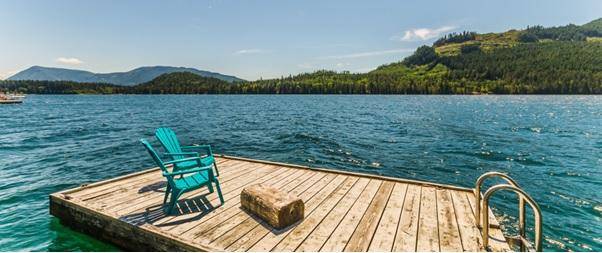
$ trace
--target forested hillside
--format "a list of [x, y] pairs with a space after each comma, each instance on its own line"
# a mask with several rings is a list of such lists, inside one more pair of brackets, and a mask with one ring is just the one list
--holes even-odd
[[160, 76], [149, 82], [134, 86], [130, 88], [129, 93], [140, 94], [194, 94], [217, 93], [225, 93], [229, 92], [228, 88], [235, 85], [226, 81], [210, 77], [204, 77], [188, 72], [175, 72], [177, 73], [165, 74]]
[[162, 75], [149, 82], [130, 87], [125, 87], [105, 84], [35, 81], [0, 81], [0, 89], [28, 93], [101, 93], [174, 94], [375, 94], [602, 94], [602, 18], [581, 26], [573, 25], [546, 28], [539, 26], [530, 26], [523, 30], [511, 30], [506, 32], [481, 34], [469, 31], [449, 34], [435, 41], [432, 46], [421, 46], [411, 55], [395, 63], [383, 65], [368, 73], [333, 72], [325, 70], [274, 79], [260, 80], [248, 82], [230, 83], [215, 78], [203, 77], [190, 73], [174, 73]]

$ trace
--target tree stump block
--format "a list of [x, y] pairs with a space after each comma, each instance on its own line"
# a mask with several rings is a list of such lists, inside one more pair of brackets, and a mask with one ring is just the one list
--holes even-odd
[[241, 195], [241, 204], [242, 208], [259, 217], [276, 229], [280, 229], [290, 225], [304, 218], [304, 202], [298, 197], [270, 186], [260, 184], [256, 184], [243, 188]]

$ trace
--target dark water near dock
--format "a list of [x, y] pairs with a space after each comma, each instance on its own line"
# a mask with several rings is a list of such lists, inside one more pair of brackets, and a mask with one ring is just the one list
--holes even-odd
[[[137, 171], [151, 166], [151, 160], [138, 142], [138, 138], [151, 138], [155, 127], [166, 126], [174, 128], [184, 144], [209, 143], [219, 153], [269, 160], [431, 181], [471, 187], [478, 176], [487, 171], [508, 172], [542, 206], [544, 221], [544, 250], [602, 251], [602, 96], [252, 96], [32, 96], [27, 98], [23, 105], [0, 105], [0, 250], [69, 251], [117, 250], [111, 246], [65, 228], [48, 214], [48, 193]], [[496, 213], [504, 216], [504, 224], [511, 227], [516, 221], [516, 200], [510, 194], [495, 198]]]

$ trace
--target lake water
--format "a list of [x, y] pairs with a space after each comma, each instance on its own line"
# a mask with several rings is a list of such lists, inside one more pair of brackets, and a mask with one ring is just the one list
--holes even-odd
[[[487, 171], [507, 172], [538, 202], [543, 211], [545, 250], [602, 251], [602, 96], [255, 96], [171, 96], [31, 96], [21, 105], [0, 105], [0, 250], [85, 250], [118, 250], [112, 246], [66, 228], [48, 213], [48, 194], [88, 182], [98, 181], [141, 170], [152, 166], [150, 158], [138, 142], [138, 138], [152, 138], [155, 127], [166, 126], [175, 129], [184, 144], [209, 143], [219, 153], [262, 159], [430, 181], [472, 187], [477, 177]], [[506, 229], [511, 232], [516, 221], [516, 200], [511, 194], [494, 198], [495, 212], [503, 217]]]

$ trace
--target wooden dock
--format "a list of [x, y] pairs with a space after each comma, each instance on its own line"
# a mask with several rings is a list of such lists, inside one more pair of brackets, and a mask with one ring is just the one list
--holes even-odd
[[[186, 194], [178, 204], [178, 214], [169, 216], [164, 214], [161, 208], [166, 183], [158, 168], [148, 170], [59, 192], [50, 195], [50, 212], [66, 225], [105, 241], [111, 242], [124, 249], [139, 251], [483, 251], [481, 235], [474, 218], [475, 201], [472, 189], [426, 182], [314, 168], [234, 157], [222, 156], [218, 158], [221, 185], [226, 204], [220, 205], [216, 194], [203, 189]], [[240, 194], [243, 187], [257, 183], [269, 184], [299, 196], [305, 203], [305, 219], [282, 230], [275, 230], [240, 208]], [[490, 243], [492, 251], [511, 251], [494, 217], [491, 213]]]

